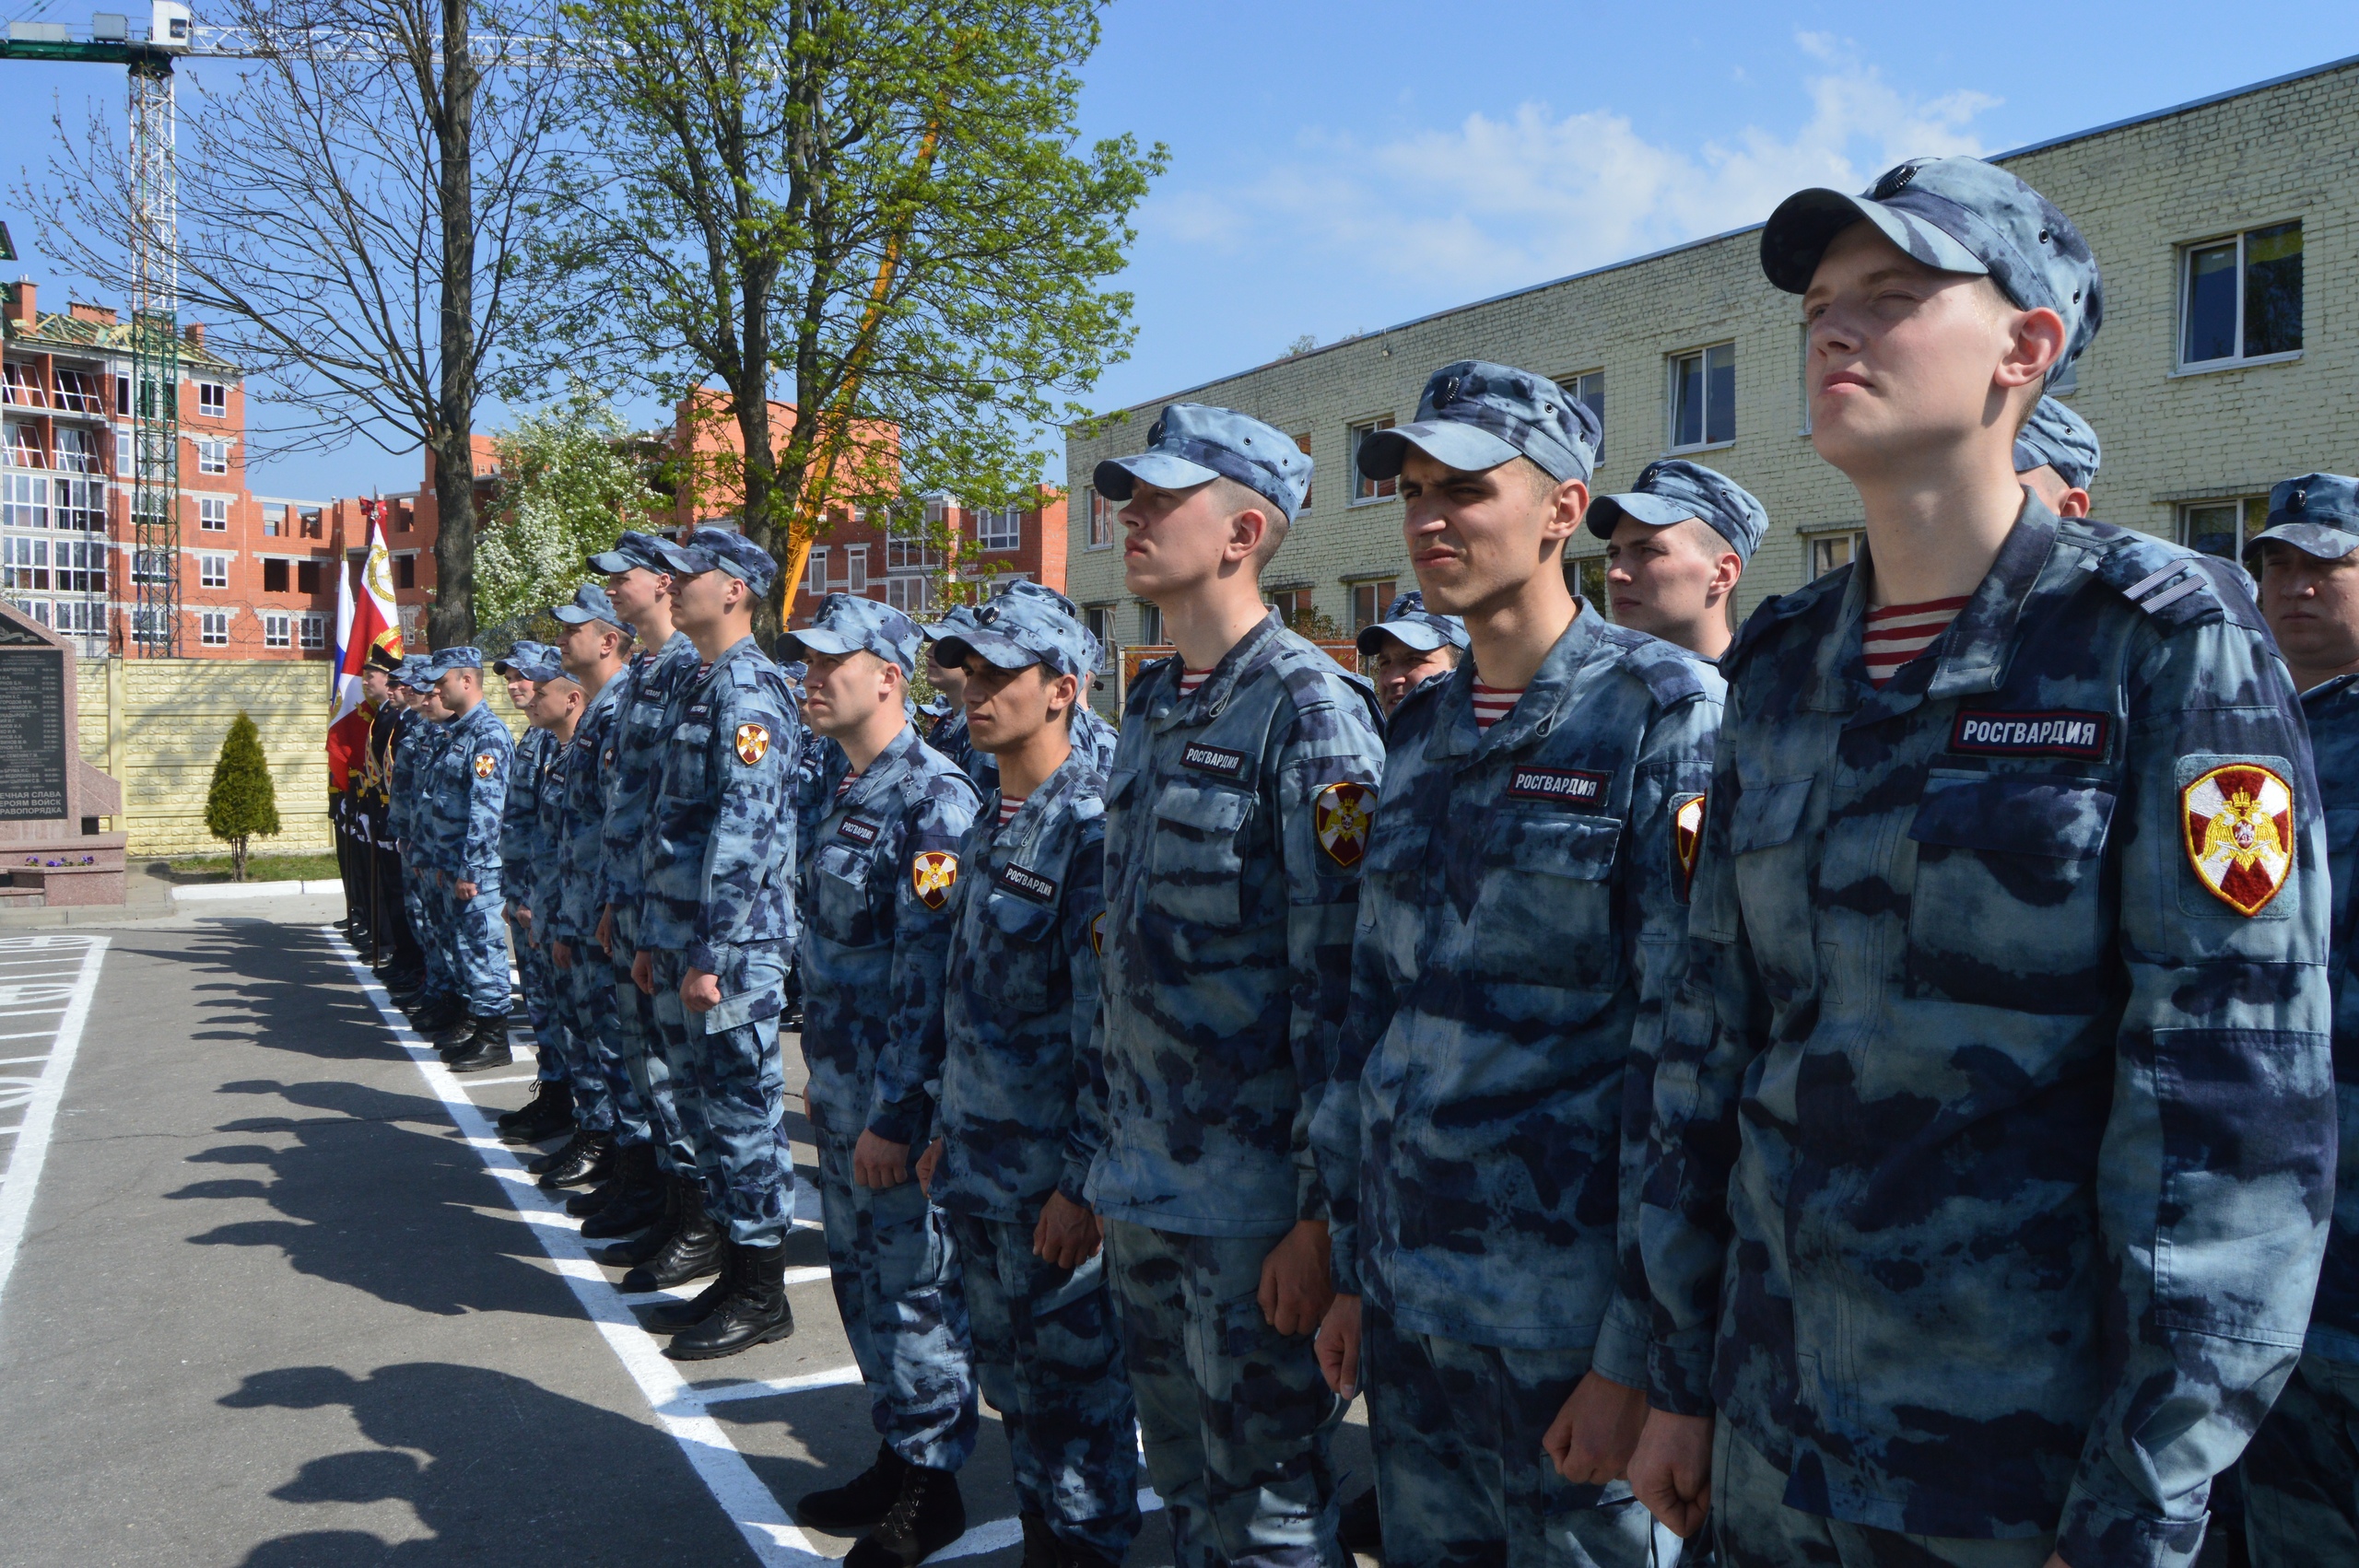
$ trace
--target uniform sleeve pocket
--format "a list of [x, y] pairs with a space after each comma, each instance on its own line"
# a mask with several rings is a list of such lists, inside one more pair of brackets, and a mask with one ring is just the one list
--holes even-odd
[[1793, 838], [1804, 814], [1813, 779], [1805, 778], [1743, 788], [1732, 810], [1730, 826], [1730, 853], [1739, 855], [1784, 845]]
[[2045, 778], [1934, 775], [1928, 779], [1924, 797], [1908, 832], [1919, 844], [1983, 851], [2042, 856], [2065, 860], [2093, 860], [2104, 849], [2116, 797], [2110, 788]]

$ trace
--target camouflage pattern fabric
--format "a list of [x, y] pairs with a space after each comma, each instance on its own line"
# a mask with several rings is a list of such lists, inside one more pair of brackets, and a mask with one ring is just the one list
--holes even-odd
[[553, 848], [542, 898], [547, 907], [552, 938], [568, 944], [572, 967], [562, 974], [570, 1025], [593, 1101], [592, 1129], [611, 1130], [625, 1146], [649, 1142], [651, 1137], [644, 1098], [617, 1044], [616, 978], [606, 954], [596, 943], [604, 882], [603, 825], [607, 743], [624, 685], [619, 673], [588, 699], [570, 740], [549, 772], [557, 780], [557, 816], [549, 831]]
[[873, 1423], [895, 1454], [910, 1463], [955, 1472], [973, 1452], [979, 1423], [967, 1308], [950, 1217], [930, 1203], [913, 1176], [919, 1148], [910, 1149], [910, 1179], [886, 1189], [863, 1188], [851, 1178], [855, 1136], [815, 1129], [825, 1235], [834, 1291], [843, 1325], [870, 1396]]
[[517, 919], [518, 909], [532, 910], [539, 882], [538, 869], [548, 859], [552, 846], [540, 823], [540, 804], [544, 775], [559, 748], [552, 731], [530, 727], [515, 742], [512, 776], [503, 806], [499, 848], [505, 922], [538, 1056], [537, 1075], [549, 1082], [561, 1077], [570, 1045], [559, 1037], [565, 1027], [559, 1017], [560, 996], [546, 945], [536, 930]]
[[1718, 1568], [2043, 1568], [2050, 1550], [2050, 1538], [2044, 1536], [1993, 1539], [1908, 1534], [1832, 1518], [1789, 1504], [1787, 1479], [1725, 1421], [1716, 1425], [1709, 1531]]
[[2246, 1543], [2253, 1568], [2344, 1568], [2359, 1560], [2359, 1363], [2306, 1353], [2243, 1457]]
[[1141, 1527], [1135, 1407], [1122, 1367], [1120, 1332], [1104, 1273], [1103, 1250], [1071, 1271], [1051, 1267], [1031, 1250], [1037, 1213], [1004, 1222], [960, 1212], [952, 1215], [971, 1328], [973, 1365], [984, 1398], [1000, 1412], [1010, 1449], [1020, 1512], [1040, 1515], [1060, 1539], [1076, 1543], [1120, 1563]]
[[2313, 751], [2326, 827], [2333, 901], [2328, 972], [2332, 1007], [2332, 1048], [2341, 1150], [2349, 1153], [2338, 1162], [2332, 1223], [2306, 1344], [2308, 1353], [2348, 1364], [2359, 1364], [2359, 989], [2351, 985], [2353, 947], [2359, 941], [2359, 904], [2352, 891], [2359, 885], [2359, 675], [2342, 675], [2321, 684], [2302, 696], [2302, 706]]
[[[450, 947], [454, 981], [474, 1017], [505, 1016], [511, 993], [499, 851], [508, 786], [513, 772], [513, 741], [509, 730], [485, 702], [452, 721], [427, 781], [437, 847], [436, 871], [448, 903], [444, 933]], [[472, 900], [458, 897], [456, 883], [473, 882], [479, 891]]]
[[[511, 902], [510, 929], [537, 1046], [536, 1076], [544, 1082], [564, 1082], [573, 1089], [577, 1124], [594, 1130], [612, 1131], [612, 1106], [600, 1104], [593, 1053], [579, 1017], [570, 977], [556, 969], [550, 947], [559, 937], [564, 784], [568, 749], [551, 731], [534, 730], [548, 743], [529, 775], [522, 766], [522, 746], [519, 748], [519, 778], [511, 792], [511, 806], [529, 777], [536, 851], [522, 862], [503, 865], [503, 889]], [[514, 911], [520, 907], [529, 912], [530, 920], [519, 921]]]
[[1166, 1504], [1179, 1568], [1345, 1568], [1335, 1535], [1335, 1480], [1331, 1459], [1333, 1433], [1345, 1408], [1328, 1388], [1316, 1363], [1312, 1335], [1280, 1336], [1264, 1318], [1256, 1296], [1271, 1238], [1196, 1235], [1159, 1231], [1118, 1219], [1106, 1222], [1104, 1255], [1118, 1307], [1148, 1478]]
[[783, 1241], [792, 1217], [794, 1176], [778, 1138], [784, 1109], [783, 1071], [777, 1036], [785, 965], [782, 945], [773, 942], [730, 943], [722, 949], [721, 968], [714, 971], [723, 996], [720, 1005], [699, 1015], [686, 1011], [679, 989], [691, 962], [672, 949], [656, 950], [651, 965], [655, 987], [652, 1001], [673, 1097], [704, 1194], [707, 1211], [740, 1245], [769, 1247]]
[[1091, 1048], [1098, 999], [1097, 939], [1102, 903], [1103, 807], [1091, 761], [1075, 752], [999, 827], [997, 794], [985, 801], [958, 851], [961, 873], [952, 894], [944, 1059], [922, 1071], [939, 1077], [939, 1128], [946, 1151], [933, 1181], [933, 1200], [951, 1211], [1010, 1223], [1033, 1212], [1052, 1190], [1082, 1203], [1088, 1170], [1103, 1138], [1104, 1079]]
[[1359, 846], [1322, 847], [1319, 812], [1346, 795], [1372, 806], [1383, 763], [1379, 714], [1367, 686], [1272, 615], [1238, 642], [1190, 696], [1179, 696], [1179, 661], [1156, 665], [1134, 688], [1108, 782], [1100, 1049], [1109, 1083], [1108, 1139], [1090, 1176], [1088, 1199], [1101, 1215], [1190, 1235], [1270, 1237], [1328, 1213], [1307, 1131], [1326, 1082], [1348, 994]]
[[2236, 568], [2120, 529], [2055, 516], [2030, 497], [1986, 578], [1934, 647], [1875, 690], [1860, 660], [1865, 560], [1758, 609], [1722, 663], [1731, 684], [1692, 895], [1689, 977], [1667, 1012], [1643, 1223], [1645, 1265], [1658, 1306], [1649, 1398], [1662, 1410], [1718, 1414], [1780, 1475], [1790, 1508], [1887, 1531], [2021, 1542], [2049, 1536], [2073, 1568], [2180, 1568], [2199, 1546], [2210, 1478], [2236, 1454], [2298, 1355], [2330, 1210], [2336, 1115], [2329, 1041], [2327, 842], [2307, 742], [2287, 676]]
[[1403, 1330], [1379, 1306], [1363, 1314], [1365, 1374], [1386, 1562], [1445, 1568], [1643, 1568], [1654, 1561], [1651, 1519], [1623, 1480], [1602, 1488], [1565, 1482], [1542, 1445], [1547, 1428], [1590, 1366], [1589, 1354], [1579, 1349], [1504, 1349]]

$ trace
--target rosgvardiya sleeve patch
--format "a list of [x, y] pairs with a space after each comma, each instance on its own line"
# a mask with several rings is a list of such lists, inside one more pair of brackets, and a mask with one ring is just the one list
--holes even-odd
[[476, 754], [473, 764], [474, 773], [480, 778], [489, 779], [498, 770], [498, 755], [489, 750]]
[[1337, 866], [1346, 868], [1356, 865], [1365, 854], [1377, 801], [1376, 791], [1364, 784], [1340, 780], [1324, 786], [1314, 798], [1314, 828], [1320, 847]]
[[748, 722], [740, 724], [736, 729], [734, 749], [741, 762], [750, 767], [758, 763], [769, 749], [770, 738], [766, 727], [760, 723]]
[[1684, 903], [1688, 897], [1699, 853], [1708, 797], [1702, 793], [1675, 799], [1672, 813], [1672, 859], [1678, 880], [1679, 896]]
[[958, 858], [954, 852], [928, 849], [914, 856], [911, 862], [911, 878], [913, 893], [930, 910], [942, 908], [956, 883], [958, 872]]
[[2190, 865], [2204, 887], [2241, 915], [2257, 915], [2284, 885], [2293, 869], [2295, 846], [2294, 794], [2285, 779], [2272, 769], [2256, 763], [2234, 763], [2210, 768], [2182, 788], [2182, 837]]

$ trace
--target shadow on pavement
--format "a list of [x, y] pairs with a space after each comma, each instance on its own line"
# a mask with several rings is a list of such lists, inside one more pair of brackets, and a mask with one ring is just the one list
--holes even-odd
[[305, 1410], [346, 1406], [363, 1436], [380, 1446], [312, 1459], [269, 1495], [288, 1504], [361, 1505], [391, 1501], [409, 1504], [428, 1538], [391, 1542], [364, 1530], [331, 1529], [285, 1535], [256, 1546], [244, 1560], [249, 1568], [343, 1568], [357, 1562], [468, 1565], [721, 1563], [750, 1562], [753, 1555], [716, 1508], [670, 1438], [648, 1423], [560, 1396], [502, 1372], [439, 1363], [383, 1365], [363, 1379], [330, 1367], [293, 1367], [255, 1374], [219, 1403], [231, 1409]]

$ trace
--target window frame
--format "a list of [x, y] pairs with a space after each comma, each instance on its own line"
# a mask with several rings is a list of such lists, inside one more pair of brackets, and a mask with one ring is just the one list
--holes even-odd
[[268, 649], [290, 649], [293, 645], [293, 616], [286, 612], [271, 611], [262, 613], [264, 648]]
[[303, 613], [298, 618], [299, 646], [305, 651], [324, 651], [327, 648], [327, 616], [318, 613]]
[[199, 380], [196, 384], [198, 409], [201, 417], [228, 418], [228, 387], [226, 382]]
[[[2230, 560], [2241, 566], [2246, 553], [2259, 532], [2265, 529], [2270, 497], [2266, 494], [2254, 494], [2181, 500], [2175, 507], [2175, 542], [2214, 558]], [[2228, 509], [2236, 513], [2238, 529], [2235, 554], [2223, 556], [2194, 544], [2190, 529], [2196, 513]]]
[[227, 610], [204, 610], [199, 612], [200, 646], [212, 647], [227, 647], [229, 643], [229, 614]]
[[1103, 496], [1092, 486], [1083, 487], [1085, 501], [1085, 550], [1109, 550], [1114, 544], [1118, 509], [1109, 498]]
[[1022, 549], [1022, 523], [1025, 509], [1014, 506], [980, 509], [976, 514], [976, 537], [978, 551], [989, 553], [1012, 553]]
[[[1867, 534], [1862, 526], [1814, 530], [1804, 534], [1805, 563], [1811, 572], [1805, 581], [1814, 581], [1828, 572], [1857, 561]], [[1832, 559], [1837, 544], [1842, 545], [1842, 559]]]
[[198, 508], [199, 532], [227, 532], [229, 529], [230, 497], [201, 495], [197, 497]]
[[1598, 421], [1600, 432], [1598, 443], [1593, 458], [1597, 464], [1602, 464], [1605, 454], [1606, 370], [1602, 368], [1593, 368], [1555, 378], [1556, 384], [1573, 402], [1583, 403], [1587, 402], [1581, 384], [1592, 380], [1596, 382], [1596, 401], [1591, 410]]
[[1357, 454], [1364, 440], [1377, 432], [1398, 427], [1394, 415], [1387, 414], [1346, 422], [1346, 470], [1352, 483], [1346, 506], [1357, 507], [1376, 504], [1398, 497], [1398, 478], [1378, 481], [1368, 479], [1358, 470]]
[[229, 473], [231, 442], [228, 438], [200, 436], [192, 438], [197, 452], [197, 472], [203, 475], [225, 476]]
[[1365, 579], [1351, 582], [1353, 629], [1355, 638], [1367, 627], [1380, 623], [1391, 603], [1399, 594], [1397, 576], [1379, 579]]
[[[2191, 375], [2291, 362], [2300, 359], [2306, 349], [2308, 293], [2307, 235], [2305, 216], [2299, 216], [2243, 225], [2233, 230], [2181, 243], [2177, 247], [2176, 270], [2177, 298], [2174, 327], [2172, 375]], [[2248, 240], [2257, 233], [2290, 226], [2301, 231], [2304, 267], [2301, 330], [2304, 341], [2302, 346], [2255, 356], [2243, 353], [2247, 322], [2247, 290], [2250, 263], [2248, 258]], [[2234, 318], [2236, 352], [2227, 357], [2201, 360], [2186, 358], [2193, 298], [2192, 270], [2197, 254], [2231, 243], [2236, 247]]]
[[[1684, 454], [1732, 447], [1738, 438], [1736, 380], [1736, 339], [1731, 337], [1677, 350], [1665, 356], [1665, 453]], [[1681, 367], [1691, 359], [1698, 362], [1704, 401], [1697, 424], [1705, 439], [1693, 442], [1679, 441]], [[1711, 355], [1721, 348], [1728, 350], [1729, 402], [1727, 436], [1715, 439], [1712, 435], [1713, 415]]]
[[216, 552], [206, 552], [198, 554], [200, 571], [200, 588], [211, 590], [227, 590], [229, 586], [229, 555]]
[[1150, 647], [1169, 646], [1164, 639], [1163, 615], [1160, 607], [1151, 603], [1140, 602], [1136, 610], [1140, 634], [1138, 646]]

